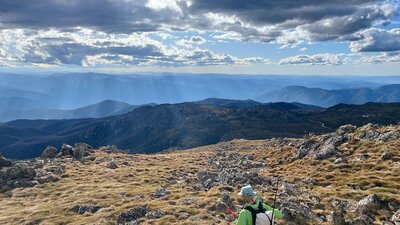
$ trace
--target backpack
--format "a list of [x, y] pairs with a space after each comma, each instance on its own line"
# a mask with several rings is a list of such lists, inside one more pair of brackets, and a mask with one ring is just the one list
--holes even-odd
[[259, 202], [258, 209], [254, 209], [253, 207], [249, 206], [243, 208], [251, 212], [252, 216], [253, 225], [274, 225], [275, 223], [274, 224], [273, 212], [271, 211], [266, 211], [263, 206], [261, 202]]

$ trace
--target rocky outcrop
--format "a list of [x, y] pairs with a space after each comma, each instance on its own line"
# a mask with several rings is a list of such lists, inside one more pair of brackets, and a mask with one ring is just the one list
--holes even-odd
[[0, 169], [0, 193], [5, 192], [11, 190], [15, 188], [30, 187], [40, 184], [52, 182], [57, 182], [60, 178], [59, 176], [65, 172], [65, 167], [62, 162], [57, 159], [48, 159], [50, 158], [43, 159], [39, 158], [35, 158], [30, 160], [18, 161], [11, 166]]
[[7, 159], [2, 156], [0, 156], [0, 168], [7, 167], [11, 166], [12, 164], [12, 162], [11, 161]]
[[373, 194], [365, 197], [358, 202], [356, 207], [356, 211], [362, 214], [372, 214], [381, 208], [382, 202], [380, 198], [375, 194]]
[[312, 157], [317, 160], [321, 160], [333, 157], [337, 157], [341, 156], [340, 151], [336, 148], [339, 146], [348, 138], [343, 135], [347, 132], [339, 131], [341, 132], [336, 132], [325, 135], [318, 136], [314, 136], [309, 139], [304, 140], [299, 149], [297, 155], [297, 159], [301, 159], [305, 157]]
[[57, 157], [58, 152], [57, 148], [56, 148], [52, 146], [47, 146], [49, 147], [46, 147], [44, 151], [42, 153], [41, 158], [47, 158], [52, 159]]
[[72, 156], [73, 154], [73, 147], [67, 144], [63, 144], [61, 148], [61, 156]]

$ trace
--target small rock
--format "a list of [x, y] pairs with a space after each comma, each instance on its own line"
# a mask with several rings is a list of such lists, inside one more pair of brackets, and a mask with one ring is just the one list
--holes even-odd
[[0, 156], [0, 168], [7, 167], [8, 167], [12, 166], [12, 162], [11, 161], [7, 159], [2, 156]]
[[57, 148], [56, 148], [52, 146], [47, 146], [49, 147], [46, 147], [42, 153], [41, 158], [48, 158], [52, 159], [57, 157], [58, 152]]
[[377, 195], [373, 194], [372, 194], [365, 197], [358, 202], [356, 207], [356, 211], [357, 211], [364, 214], [374, 212], [380, 208], [382, 203], [380, 199]]
[[340, 134], [352, 133], [353, 132], [357, 129], [357, 127], [350, 124], [345, 125], [341, 126], [337, 129], [337, 131], [336, 132]]
[[370, 217], [366, 215], [362, 215], [352, 220], [347, 224], [352, 225], [373, 225], [374, 223], [373, 224], [373, 219]]
[[388, 160], [392, 159], [393, 155], [391, 152], [386, 152], [381, 156], [381, 160]]
[[334, 145], [330, 144], [322, 146], [321, 147], [319, 151], [315, 156], [316, 161], [317, 160], [321, 160], [333, 157], [339, 155], [339, 153]]
[[336, 159], [335, 159], [333, 163], [336, 164], [346, 163], [347, 162], [345, 158], [341, 157]]
[[395, 213], [394, 213], [390, 220], [396, 224], [394, 225], [400, 225], [400, 210], [399, 210]]
[[156, 211], [151, 211], [146, 213], [145, 216], [150, 219], [158, 219], [164, 217], [166, 214], [166, 212], [159, 210], [154, 210]]
[[335, 225], [347, 225], [347, 224], [344, 218], [344, 212], [342, 211], [333, 211], [332, 213], [331, 211], [332, 224]]
[[148, 211], [148, 206], [146, 205], [142, 205], [129, 210], [122, 213], [118, 216], [117, 221], [118, 224], [124, 224], [133, 222], [145, 216]]
[[118, 166], [114, 161], [110, 161], [106, 166], [107, 168], [112, 169], [117, 169], [118, 167]]
[[367, 160], [369, 156], [367, 155], [369, 154], [365, 154], [358, 156], [356, 159], [359, 161], [363, 161]]
[[166, 188], [161, 188], [157, 190], [156, 191], [153, 195], [155, 198], [161, 198], [166, 196], [170, 194], [170, 191]]
[[102, 207], [92, 204], [85, 204], [83, 205], [79, 205], [75, 206], [72, 210], [79, 214], [83, 214], [87, 212], [91, 213], [95, 213]]
[[61, 150], [61, 155], [64, 156], [72, 156], [73, 152], [73, 147], [67, 144], [63, 144]]

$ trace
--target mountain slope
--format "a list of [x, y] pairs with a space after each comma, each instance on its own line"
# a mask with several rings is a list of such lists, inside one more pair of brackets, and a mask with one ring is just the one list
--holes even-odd
[[70, 110], [50, 109], [44, 109], [22, 110], [11, 110], [0, 112], [0, 121], [3, 122], [15, 120], [20, 119], [68, 119], [91, 118], [98, 118], [122, 114], [129, 112], [140, 106], [132, 105], [125, 103], [117, 101], [111, 100], [106, 100], [95, 104], [75, 109]]
[[[182, 151], [174, 151], [158, 154], [126, 154], [108, 146], [97, 149], [85, 149], [89, 156], [80, 159], [76, 159], [66, 156], [43, 160], [34, 159], [17, 163], [32, 166], [37, 175], [30, 177], [28, 173], [15, 177], [18, 165], [11, 166], [14, 177], [6, 177], [8, 184], [14, 183], [16, 187], [4, 194], [0, 194], [0, 221], [4, 224], [136, 224], [152, 225], [160, 224], [188, 225], [203, 224], [236, 224], [233, 217], [220, 202], [226, 203], [234, 212], [239, 212], [244, 205], [237, 194], [243, 186], [250, 183], [261, 198], [270, 206], [275, 205], [283, 214], [283, 218], [275, 220], [277, 225], [333, 225], [331, 215], [342, 224], [381, 224], [394, 225], [400, 218], [393, 215], [399, 214], [400, 196], [400, 139], [400, 126], [377, 126], [370, 124], [356, 129], [352, 126], [322, 135], [314, 135], [299, 139], [287, 138], [260, 140], [235, 140]], [[317, 159], [307, 156], [300, 159], [296, 156], [303, 148], [314, 148], [307, 142], [323, 146], [332, 139], [341, 141], [336, 143], [336, 151], [341, 154], [324, 159]], [[278, 190], [277, 198], [274, 202], [275, 186]]]
[[[301, 137], [310, 132], [319, 133], [330, 131], [341, 125], [350, 123], [360, 125], [371, 122], [385, 124], [397, 124], [400, 120], [400, 104], [378, 104], [374, 103], [362, 105], [340, 105], [326, 109], [304, 110], [295, 104], [283, 103], [269, 104], [246, 108], [234, 108], [186, 103], [140, 107], [129, 113], [113, 117], [97, 119], [67, 120], [40, 120], [36, 121], [22, 120], [14, 121], [3, 125], [9, 129], [32, 129], [41, 135], [29, 138], [19, 137], [18, 141], [0, 146], [2, 152], [11, 158], [28, 158], [36, 156], [48, 145], [58, 146], [64, 143], [72, 143], [83, 142], [96, 146], [114, 144], [131, 152], [158, 152], [172, 147], [183, 148], [189, 148], [238, 138], [253, 139], [260, 139], [276, 137]], [[0, 136], [4, 136], [8, 134], [3, 132]]]
[[329, 90], [318, 88], [309, 88], [301, 86], [289, 86], [276, 91], [269, 92], [257, 98], [257, 100], [264, 102], [277, 102], [281, 101], [290, 102], [297, 102], [325, 107], [333, 106], [340, 103], [351, 104], [363, 104], [369, 102], [400, 102], [400, 84], [394, 84], [392, 85], [387, 85], [375, 88], [340, 89], [336, 90]]

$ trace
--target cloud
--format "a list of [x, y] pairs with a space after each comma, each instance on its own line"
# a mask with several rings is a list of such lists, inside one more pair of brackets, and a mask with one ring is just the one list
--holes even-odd
[[281, 65], [289, 65], [287, 64], [296, 65], [339, 65], [344, 64], [349, 61], [349, 58], [345, 57], [345, 55], [343, 54], [332, 54], [326, 53], [324, 54], [320, 54], [308, 55], [302, 54], [289, 57], [280, 60], [279, 63]]
[[358, 63], [378, 64], [387, 63], [400, 63], [400, 51], [396, 52], [389, 52], [383, 53], [379, 55], [369, 56], [364, 56], [360, 58], [357, 62]]
[[181, 39], [177, 41], [176, 40], [176, 45], [188, 48], [192, 48], [194, 44], [195, 45], [202, 45], [206, 43], [207, 41], [203, 38], [200, 36], [192, 36], [189, 40], [185, 39]]
[[276, 42], [283, 45], [293, 43], [298, 44], [298, 40], [305, 39], [315, 41], [320, 41], [344, 38], [351, 36], [356, 32], [368, 28], [377, 23], [386, 23], [396, 15], [397, 4], [391, 1], [375, 0], [335, 0], [327, 1], [313, 0], [289, 1], [261, 0], [249, 2], [238, 0], [223, 1], [207, 0], [102, 0], [44, 0], [40, 1], [22, 0], [0, 0], [0, 27], [7, 29], [23, 28], [28, 29], [45, 29], [53, 28], [66, 31], [79, 27], [92, 29], [109, 33], [128, 33], [136, 32], [197, 30], [222, 32], [223, 37], [234, 37], [244, 41]]
[[[23, 63], [34, 65], [73, 65], [84, 66], [107, 65], [142, 66], [150, 66], [154, 65], [175, 67], [193, 65], [201, 66], [218, 65], [243, 65], [269, 62], [266, 59], [253, 57], [245, 58], [239, 58], [228, 54], [220, 53], [216, 53], [210, 50], [197, 48], [193, 49], [184, 49], [165, 45], [158, 41], [151, 39], [147, 34], [133, 34], [129, 35], [111, 34], [84, 29], [69, 35], [69, 38], [65, 38], [68, 34], [53, 30], [42, 32], [20, 30], [4, 30], [0, 31], [0, 64], [7, 63], [17, 65]], [[189, 40], [202, 43], [202, 40], [195, 37]]]
[[350, 47], [353, 52], [377, 52], [396, 51], [400, 51], [400, 28], [397, 28], [388, 30], [377, 28], [373, 28], [366, 30], [359, 33], [361, 39], [351, 42]]

